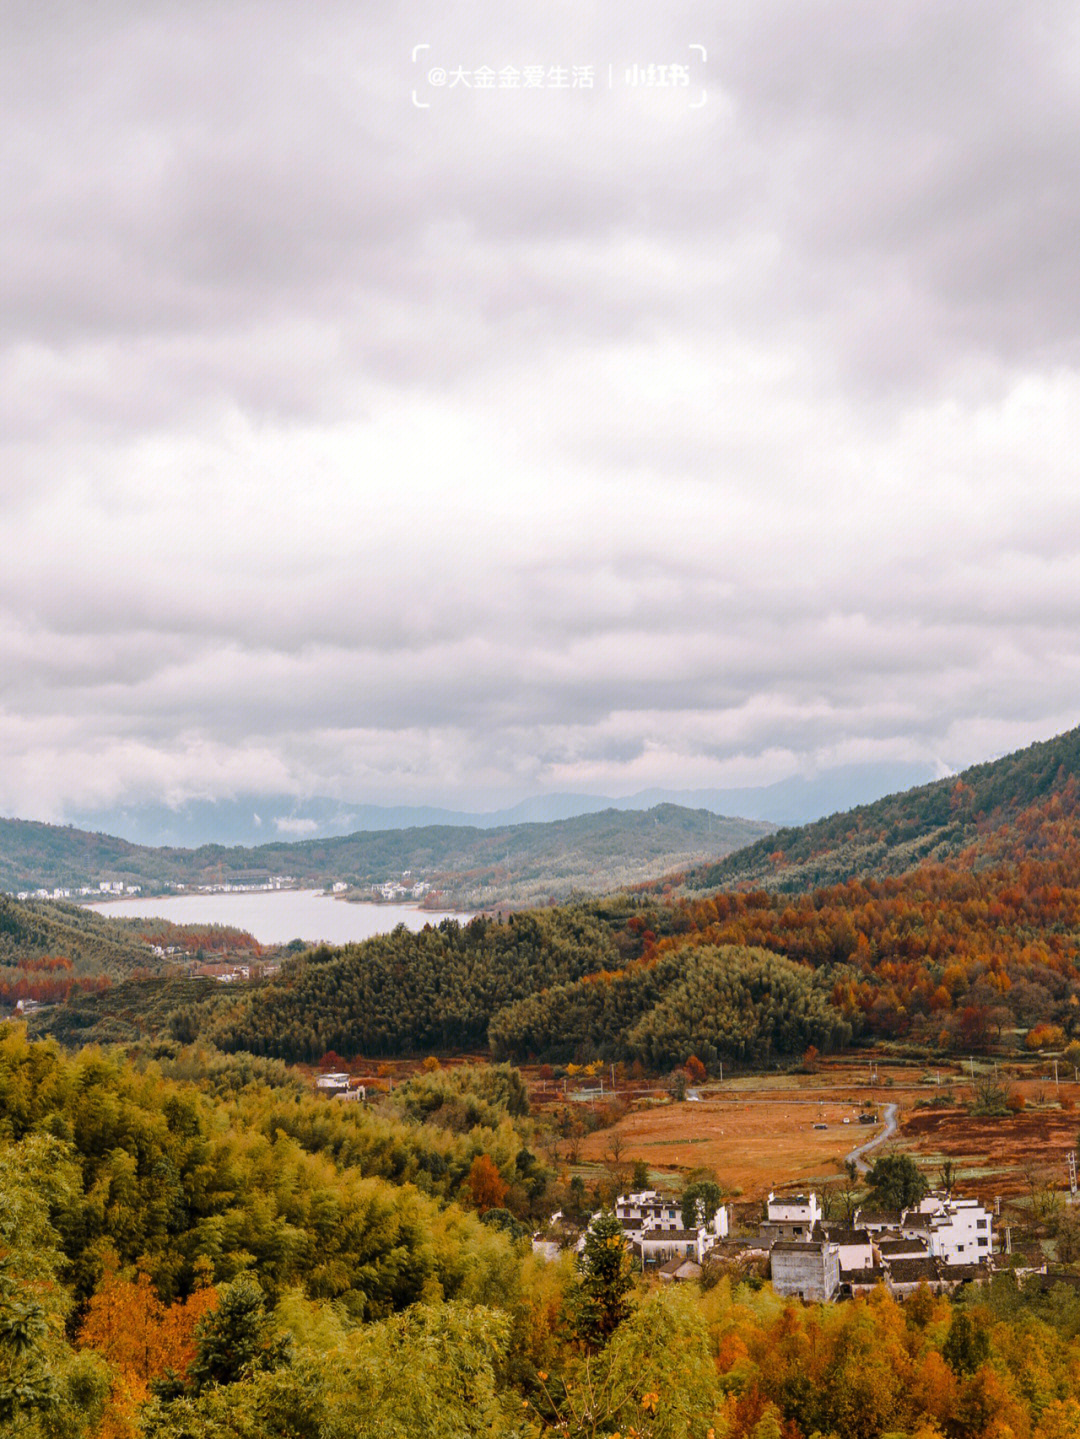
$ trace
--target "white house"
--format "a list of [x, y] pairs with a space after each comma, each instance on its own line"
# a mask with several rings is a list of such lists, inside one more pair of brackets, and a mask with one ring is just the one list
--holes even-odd
[[[825, 1224], [823, 1237], [837, 1247], [839, 1263], [842, 1273], [872, 1269], [876, 1261], [873, 1243], [865, 1230], [832, 1224]], [[817, 1238], [816, 1231], [813, 1237]]]
[[767, 1225], [779, 1238], [796, 1241], [806, 1239], [823, 1217], [817, 1194], [812, 1192], [807, 1195], [779, 1196], [770, 1191], [767, 1198]]
[[774, 1290], [782, 1296], [798, 1296], [806, 1302], [828, 1303], [836, 1294], [841, 1282], [839, 1255], [839, 1246], [826, 1240], [818, 1242], [780, 1240], [773, 1244], [770, 1253], [770, 1275]]
[[954, 1198], [945, 1193], [936, 1192], [926, 1195], [914, 1210], [905, 1212], [905, 1220], [924, 1215], [929, 1219], [929, 1246], [931, 1254], [949, 1265], [965, 1265], [985, 1263], [990, 1260], [993, 1249], [992, 1217], [978, 1200], [965, 1198]]
[[681, 1204], [676, 1200], [662, 1196], [656, 1191], [647, 1190], [617, 1197], [615, 1211], [621, 1223], [624, 1235], [644, 1266], [661, 1265], [673, 1259], [690, 1259], [699, 1264], [720, 1239], [727, 1238], [730, 1222], [729, 1208], [721, 1203], [711, 1215], [698, 1215], [702, 1222], [689, 1229], [683, 1228]]

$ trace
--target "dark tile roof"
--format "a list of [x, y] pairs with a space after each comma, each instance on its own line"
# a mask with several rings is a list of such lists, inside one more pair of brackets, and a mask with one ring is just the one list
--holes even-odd
[[923, 1254], [927, 1253], [924, 1241], [917, 1238], [904, 1239], [896, 1239], [880, 1240], [877, 1246], [883, 1258], [910, 1256], [913, 1249], [917, 1246], [921, 1247]]
[[942, 1264], [940, 1271], [942, 1280], [954, 1281], [960, 1283], [978, 1279], [989, 1279], [989, 1270], [987, 1266], [976, 1264], [951, 1265]]
[[934, 1258], [893, 1259], [887, 1266], [889, 1276], [893, 1282], [902, 1284], [928, 1282], [936, 1282], [940, 1276], [938, 1266]]
[[876, 1210], [860, 1209], [857, 1213], [857, 1223], [861, 1227], [871, 1224], [877, 1226], [885, 1225], [898, 1228], [901, 1222], [901, 1215], [900, 1211], [884, 1210]]
[[916, 1229], [928, 1231], [932, 1228], [932, 1216], [928, 1214], [917, 1213], [908, 1211], [905, 1215], [902, 1222], [902, 1227], [906, 1229]]
[[846, 1269], [842, 1267], [840, 1271], [841, 1282], [850, 1284], [871, 1285], [885, 1280], [885, 1269], [880, 1266], [872, 1266], [868, 1268], [860, 1268]]
[[656, 1272], [661, 1275], [674, 1277], [684, 1270], [688, 1271], [688, 1277], [698, 1277], [702, 1272], [701, 1267], [692, 1259], [680, 1257], [676, 1257], [659, 1266]]

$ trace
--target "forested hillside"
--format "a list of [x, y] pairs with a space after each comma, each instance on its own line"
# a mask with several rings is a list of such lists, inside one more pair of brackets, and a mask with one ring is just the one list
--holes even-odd
[[901, 874], [928, 860], [950, 861], [968, 847], [995, 849], [994, 833], [1014, 825], [1022, 811], [1064, 790], [1070, 779], [1080, 779], [1080, 727], [992, 762], [973, 766], [959, 775], [917, 788], [796, 828], [784, 828], [720, 861], [689, 869], [681, 885], [688, 893], [755, 885], [791, 893], [856, 877]]
[[[1067, 1036], [1080, 1030], [1080, 784], [1062, 768], [1075, 734], [1060, 748], [1043, 746], [975, 774], [985, 804], [997, 797], [993, 819], [971, 818], [972, 842], [942, 863], [926, 864], [891, 878], [854, 880], [794, 895], [763, 887], [660, 903], [647, 891], [574, 912], [591, 917], [570, 973], [541, 957], [505, 971], [510, 948], [495, 926], [461, 930], [454, 964], [434, 966], [423, 990], [414, 991], [408, 938], [400, 936], [396, 970], [387, 950], [369, 954], [365, 947], [305, 971], [300, 984], [289, 978], [251, 996], [249, 1009], [221, 1037], [230, 1046], [270, 1042], [275, 1053], [317, 1053], [317, 1046], [413, 1050], [441, 1043], [473, 1045], [485, 1030], [499, 1053], [590, 1058], [597, 1054], [666, 1064], [713, 1046], [717, 1058], [769, 1053], [769, 1025], [735, 1040], [722, 1023], [723, 964], [714, 957], [729, 946], [757, 947], [800, 964], [829, 1015], [815, 1012], [827, 1045], [853, 1034], [910, 1038], [924, 1044], [971, 1049], [998, 1041], [1006, 1030], [1032, 1031], [1041, 1021]], [[948, 794], [964, 826], [967, 779], [954, 783]], [[446, 1026], [421, 1017], [429, 1004], [451, 1016]], [[440, 952], [447, 939], [415, 942]], [[715, 1024], [695, 1022], [695, 1011], [710, 1013]], [[1020, 806], [1028, 786], [1036, 800]], [[704, 967], [694, 952], [711, 951]]]
[[0, 894], [0, 1005], [13, 1006], [20, 998], [56, 1002], [74, 993], [98, 991], [124, 975], [164, 968], [163, 962], [134, 931], [76, 906], [39, 901], [20, 902]]
[[[795, 1051], [802, 1037], [821, 1048], [861, 1035], [900, 1038], [968, 1051], [1047, 1024], [1065, 1037], [1080, 1031], [1080, 784], [1066, 769], [1077, 743], [1076, 733], [972, 772], [945, 790], [917, 791], [892, 803], [896, 817], [908, 806], [948, 803], [956, 847], [947, 858], [895, 875], [854, 879], [797, 893], [744, 885], [706, 896], [664, 900], [653, 886], [605, 900], [517, 915], [511, 922], [483, 919], [390, 935], [340, 950], [321, 949], [286, 966], [276, 980], [199, 1004], [197, 1016], [154, 983], [113, 996], [86, 997], [37, 1021], [76, 1043], [80, 1035], [129, 1039], [152, 1033], [189, 1034], [206, 1027], [225, 1048], [310, 1061], [325, 1053], [411, 1054], [494, 1045], [498, 1053], [592, 1059], [599, 1054], [664, 1066], [696, 1054], [751, 1060]], [[730, 990], [740, 963], [731, 961], [732, 948], [764, 950], [795, 964], [765, 970], [806, 1024], [786, 1035], [775, 1030], [766, 1001], [751, 986]], [[857, 833], [865, 818], [857, 810], [835, 825]], [[818, 842], [807, 831], [794, 834], [793, 850]], [[725, 1014], [733, 1003], [739, 1016], [729, 1028]]]
[[768, 1063], [779, 1056], [800, 1056], [810, 1045], [835, 1051], [850, 1042], [852, 1028], [833, 1007], [808, 970], [766, 951], [732, 946], [668, 952], [654, 963], [633, 963], [621, 971], [555, 987], [498, 1010], [488, 1030], [496, 1056], [568, 1060], [579, 1054], [638, 1060], [651, 1070], [671, 1070], [693, 1055], [707, 1065], [734, 1060], [748, 1066]]
[[181, 926], [158, 920], [114, 919], [71, 904], [37, 900], [21, 901], [0, 895], [0, 1007], [13, 1007], [22, 999], [50, 1005], [69, 999], [93, 1004], [123, 979], [170, 972], [190, 959], [224, 954], [258, 957], [261, 948], [247, 932], [219, 925]]
[[489, 1021], [500, 1008], [545, 987], [576, 979], [606, 964], [620, 962], [606, 924], [588, 907], [567, 907], [509, 917], [505, 922], [478, 917], [463, 925], [452, 919], [414, 934], [401, 925], [391, 934], [334, 950], [322, 946], [286, 966], [279, 977], [234, 998], [232, 1005], [215, 1016], [211, 1033], [220, 1047], [299, 1060], [317, 1059], [325, 1052], [379, 1054], [486, 1047]]
[[283, 874], [316, 886], [342, 880], [366, 890], [374, 883], [399, 878], [407, 871], [442, 891], [444, 901], [467, 909], [497, 903], [540, 903], [578, 891], [603, 892], [711, 857], [722, 856], [773, 830], [766, 822], [731, 819], [667, 804], [645, 811], [610, 810], [554, 822], [521, 824], [489, 829], [443, 826], [358, 833], [329, 839], [272, 843], [252, 848], [209, 845], [193, 850], [145, 847], [64, 827], [0, 819], [0, 889], [15, 891], [88, 885], [107, 879], [158, 891], [175, 884], [259, 883]]
[[23, 1439], [542, 1439], [804, 1439], [831, 1434], [840, 1439], [1073, 1439], [1080, 1424], [1080, 1298], [1044, 1274], [1022, 1284], [1009, 1272], [949, 1299], [924, 1288], [901, 1307], [881, 1285], [870, 1297], [824, 1306], [782, 1299], [757, 1279], [665, 1285], [635, 1274], [613, 1218], [601, 1220], [579, 1258], [546, 1262], [531, 1254], [525, 1223], [563, 1191], [523, 1141], [531, 1126], [519, 1077], [510, 1069], [439, 1070], [410, 1082], [376, 1108], [314, 1099], [281, 1064], [165, 1045], [154, 1064], [87, 1049], [75, 1057], [0, 1025], [0, 1430]]

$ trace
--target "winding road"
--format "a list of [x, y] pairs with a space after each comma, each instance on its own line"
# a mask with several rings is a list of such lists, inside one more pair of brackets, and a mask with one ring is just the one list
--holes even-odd
[[871, 1166], [862, 1157], [884, 1143], [898, 1132], [897, 1114], [899, 1106], [892, 1102], [885, 1106], [885, 1121], [884, 1128], [869, 1140], [851, 1151], [846, 1157], [845, 1162], [853, 1160], [860, 1174], [866, 1174]]

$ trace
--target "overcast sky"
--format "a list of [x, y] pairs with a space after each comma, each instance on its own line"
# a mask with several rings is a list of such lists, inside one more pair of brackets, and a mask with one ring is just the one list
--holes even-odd
[[533, 793], [756, 784], [854, 761], [928, 760], [943, 772], [1071, 727], [1080, 716], [1080, 14], [1073, 0], [728, 0], [723, 5], [433, 4], [6, 0], [0, 12], [0, 813], [51, 819], [94, 805], [268, 791], [387, 803], [499, 804]]

